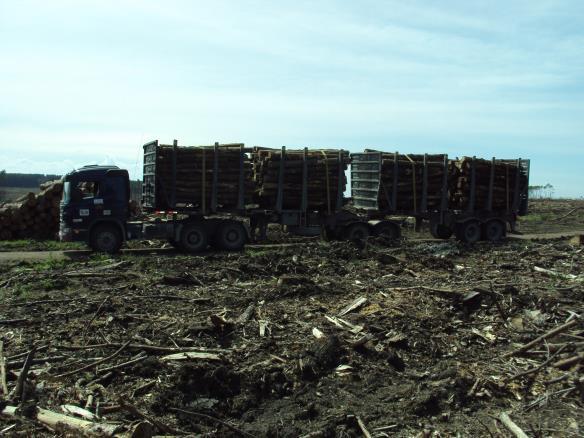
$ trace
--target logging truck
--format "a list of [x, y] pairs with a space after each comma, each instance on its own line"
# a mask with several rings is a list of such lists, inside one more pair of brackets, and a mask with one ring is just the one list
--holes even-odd
[[[486, 198], [476, 193], [484, 185], [485, 160], [466, 160], [454, 178], [452, 174], [456, 166], [445, 156], [413, 156], [371, 151], [350, 155], [344, 150], [247, 148], [242, 144], [215, 144], [211, 146], [183, 147], [175, 140], [171, 146], [154, 141], [144, 145], [142, 209], [149, 216], [144, 220], [130, 220], [130, 191], [128, 171], [114, 166], [86, 166], [63, 176], [63, 196], [60, 208], [60, 239], [66, 241], [85, 241], [93, 250], [116, 253], [126, 240], [140, 238], [165, 240], [180, 250], [194, 254], [208, 249], [241, 250], [247, 242], [265, 239], [268, 224], [280, 224], [290, 233], [301, 235], [321, 234], [329, 238], [355, 240], [373, 235], [394, 239], [400, 238], [400, 223], [392, 217], [415, 217], [417, 225], [428, 220], [434, 237], [445, 239], [455, 233], [458, 239], [471, 243], [481, 239], [495, 241], [503, 238], [508, 224], [513, 228], [518, 214], [526, 214], [529, 161], [491, 161]], [[351, 164], [351, 198], [345, 198], [347, 168]], [[501, 192], [507, 197], [502, 204]]]

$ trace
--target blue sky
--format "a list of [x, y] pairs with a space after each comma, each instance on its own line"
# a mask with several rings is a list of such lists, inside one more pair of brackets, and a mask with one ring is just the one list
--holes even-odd
[[89, 163], [114, 163], [129, 169], [135, 178], [141, 176], [141, 144], [153, 139], [190, 145], [241, 141], [249, 145], [339, 147], [356, 151], [368, 147], [407, 152], [510, 158], [531, 158], [532, 184], [553, 183], [559, 196], [584, 196], [584, 1], [246, 1], [16, 1], [0, 0], [0, 170], [58, 173]]

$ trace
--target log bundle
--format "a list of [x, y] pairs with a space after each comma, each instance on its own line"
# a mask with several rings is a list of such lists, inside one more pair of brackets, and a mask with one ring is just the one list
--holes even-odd
[[[214, 146], [206, 147], [176, 147], [176, 184], [174, 189], [176, 194], [176, 207], [183, 207], [209, 210], [211, 207], [214, 176]], [[217, 152], [218, 156], [216, 185], [217, 201], [218, 210], [225, 209], [236, 209], [239, 199], [240, 161], [242, 144], [219, 145]], [[157, 150], [156, 165], [156, 191], [157, 209], [167, 210], [172, 208], [173, 174], [173, 145], [160, 145]], [[243, 174], [244, 204], [248, 204], [252, 201], [253, 193], [252, 170], [251, 162], [248, 154], [244, 152], [243, 167]]]
[[[507, 210], [513, 208], [514, 194], [518, 172], [516, 161], [509, 161], [495, 160], [494, 166], [490, 160], [475, 159], [475, 210], [488, 210], [488, 198], [491, 173], [493, 168], [492, 210]], [[472, 163], [472, 158], [465, 157], [451, 162], [455, 165], [456, 178], [450, 189], [450, 209], [466, 210], [469, 206], [471, 197]], [[526, 191], [528, 183], [527, 175], [519, 171], [519, 192]]]
[[[387, 153], [381, 152], [381, 166], [379, 190], [377, 196], [377, 203], [381, 211], [394, 211], [416, 213], [424, 211], [422, 203], [424, 188], [424, 155]], [[442, 199], [445, 169], [446, 169], [446, 208], [452, 210], [466, 210], [470, 207], [473, 158], [464, 157], [460, 159], [448, 160], [445, 167], [445, 155], [425, 155], [427, 171], [427, 189], [426, 210], [440, 210]], [[528, 175], [520, 168], [518, 173], [517, 162], [512, 160], [494, 160], [475, 159], [475, 199], [474, 210], [487, 210], [491, 173], [493, 168], [492, 211], [505, 211], [513, 208], [516, 181], [519, 174], [519, 193], [525, 192], [528, 184]], [[353, 182], [353, 186], [357, 191], [361, 184], [366, 188], [368, 183]], [[393, 201], [394, 183], [397, 197], [395, 206], [391, 205]], [[367, 149], [365, 153], [377, 153]], [[377, 168], [378, 164], [374, 162], [371, 166]]]
[[63, 185], [61, 181], [51, 181], [45, 183], [40, 186], [40, 192], [37, 194], [31, 192], [17, 199], [16, 201], [0, 206], [0, 240], [5, 240], [27, 238], [55, 238], [59, 228], [59, 213], [60, 209], [59, 205], [62, 197]]
[[[397, 154], [397, 166], [395, 161], [396, 153], [382, 153], [381, 176], [381, 181], [378, 200], [381, 210], [389, 209], [389, 202], [391, 202], [394, 189], [394, 174], [397, 167], [397, 196], [395, 209], [403, 211], [421, 211], [424, 185], [424, 155], [402, 154]], [[441, 201], [444, 171], [444, 155], [426, 155], [427, 175], [427, 210], [439, 209]], [[450, 181], [453, 170], [449, 164], [448, 171]]]
[[279, 182], [282, 168], [282, 209], [302, 209], [304, 160], [306, 160], [306, 209], [311, 210], [336, 211], [338, 197], [344, 193], [346, 186], [346, 177], [345, 172], [349, 163], [349, 152], [339, 150], [306, 150], [285, 150], [282, 165], [282, 149], [255, 148], [253, 154], [253, 179], [255, 186], [255, 201], [261, 208], [272, 209], [277, 208]]

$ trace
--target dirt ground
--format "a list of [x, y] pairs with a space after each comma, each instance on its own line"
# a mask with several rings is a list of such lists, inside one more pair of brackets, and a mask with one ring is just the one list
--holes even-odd
[[[315, 437], [402, 436], [513, 436], [498, 419], [504, 411], [529, 436], [583, 436], [584, 420], [583, 344], [584, 254], [581, 240], [510, 241], [499, 244], [480, 243], [470, 248], [453, 240], [440, 242], [405, 239], [400, 242], [369, 241], [364, 243], [310, 241], [298, 246], [251, 248], [242, 253], [213, 253], [202, 256], [164, 254], [107, 256], [95, 255], [77, 260], [10, 261], [0, 265], [0, 328], [8, 392], [0, 407], [21, 405], [16, 415], [0, 415], [0, 431], [9, 436], [80, 436], [79, 432], [62, 425], [47, 430], [34, 407], [75, 417], [81, 414], [102, 425], [115, 425], [118, 436], [147, 436], [154, 435]], [[568, 322], [564, 329], [518, 353], [519, 347]], [[27, 354], [34, 349], [32, 364], [19, 389], [18, 378]], [[565, 217], [573, 228], [584, 224], [584, 212], [578, 210]], [[524, 223], [533, 232], [553, 229], [535, 220]], [[564, 215], [576, 207], [571, 203], [558, 214], [544, 209], [542, 214]]]
[[544, 200], [531, 200], [529, 204], [529, 215], [519, 218], [519, 229], [525, 233], [550, 233], [571, 230], [584, 230], [584, 200], [542, 199]]

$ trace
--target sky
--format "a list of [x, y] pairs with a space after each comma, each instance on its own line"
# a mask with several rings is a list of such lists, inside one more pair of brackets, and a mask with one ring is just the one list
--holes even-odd
[[556, 197], [583, 197], [584, 189], [584, 0], [399, 1], [176, 1], [122, 0], [78, 1], [0, 1], [0, 168], [10, 172], [62, 173], [86, 164], [116, 164], [129, 170], [133, 178], [141, 178], [142, 144], [155, 139], [167, 144], [176, 138], [182, 146], [243, 141], [248, 146], [333, 147], [355, 151], [371, 148], [408, 153], [446, 153], [450, 155], [531, 159], [531, 185], [553, 184]]

